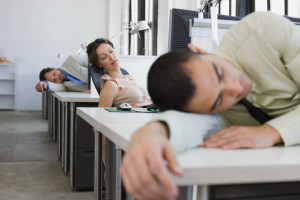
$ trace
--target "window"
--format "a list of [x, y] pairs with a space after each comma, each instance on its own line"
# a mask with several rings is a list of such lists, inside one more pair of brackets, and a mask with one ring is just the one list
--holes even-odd
[[289, 0], [288, 3], [288, 15], [292, 17], [298, 17], [299, 19], [300, 15], [300, 1], [298, 0]]
[[267, 0], [256, 0], [255, 3], [255, 11], [264, 11], [268, 10], [268, 8], [267, 3], [268, 5]]

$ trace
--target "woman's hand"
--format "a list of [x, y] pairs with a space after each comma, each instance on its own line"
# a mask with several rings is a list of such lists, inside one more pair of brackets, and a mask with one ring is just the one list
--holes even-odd
[[[169, 143], [167, 135], [168, 133], [168, 129], [165, 124], [158, 122], [151, 122], [136, 132], [132, 138], [128, 149], [123, 159], [120, 170], [123, 182], [128, 193], [132, 195], [135, 199], [144, 200], [174, 200], [178, 194], [178, 189], [171, 179], [168, 169], [176, 175], [181, 175], [181, 171], [177, 163], [175, 154]], [[168, 163], [166, 167], [165, 161]]]
[[211, 148], [233, 149], [244, 148], [263, 148], [270, 147], [276, 144], [283, 142], [281, 137], [277, 130], [267, 124], [262, 125], [254, 127], [238, 126], [233, 126], [219, 131], [211, 135], [211, 136], [204, 140], [202, 147]]

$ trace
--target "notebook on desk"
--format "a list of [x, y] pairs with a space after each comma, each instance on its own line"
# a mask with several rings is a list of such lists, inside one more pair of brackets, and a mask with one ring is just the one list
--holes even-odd
[[147, 108], [134, 108], [130, 111], [126, 111], [118, 110], [114, 107], [112, 108], [105, 108], [106, 111], [113, 112], [119, 112], [134, 113], [157, 113], [160, 111], [154, 110], [147, 110]]

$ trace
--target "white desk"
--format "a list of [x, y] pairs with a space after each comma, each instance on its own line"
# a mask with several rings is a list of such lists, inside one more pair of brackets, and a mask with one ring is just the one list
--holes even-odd
[[[109, 130], [106, 130], [106, 126], [102, 126], [107, 123], [112, 124], [125, 123], [132, 124], [141, 123], [140, 126], [156, 118], [160, 114], [156, 113], [131, 113], [109, 112], [102, 108], [82, 108], [78, 107], [76, 112], [78, 116], [79, 116], [88, 122], [95, 130], [95, 167], [94, 171], [95, 175], [94, 184], [95, 199], [100, 199], [101, 183], [101, 172], [104, 171], [100, 169], [101, 157], [102, 145], [101, 134], [105, 135], [109, 140], [115, 140], [122, 147], [128, 144], [128, 141], [127, 141], [115, 134], [110, 134]], [[117, 169], [121, 158], [121, 151], [119, 151], [119, 147], [112, 145], [107, 140], [107, 146], [109, 146], [106, 152], [108, 154], [110, 154], [106, 156], [107, 161], [107, 165], [113, 165], [110, 167], [106, 167], [106, 173], [109, 177], [106, 182], [110, 182], [110, 187], [120, 186], [121, 182]], [[111, 197], [106, 190], [107, 194], [106, 199], [120, 199], [120, 192], [111, 192]], [[120, 190], [120, 187], [118, 187], [116, 190]], [[133, 128], [136, 130], [137, 126]]]
[[[250, 149], [232, 150], [206, 149], [200, 148], [189, 151], [178, 156], [179, 162], [184, 172], [182, 177], [177, 177], [173, 176], [173, 178], [178, 185], [202, 185], [202, 193], [197, 199], [208, 199], [207, 188], [208, 185], [226, 184], [236, 184], [277, 182], [300, 181], [300, 146], [286, 148], [282, 147], [276, 147], [264, 149]], [[78, 108], [76, 113], [93, 126], [96, 130], [104, 135], [119, 147], [125, 151], [134, 131], [149, 121], [155, 118], [155, 116], [148, 114], [122, 113], [109, 113], [102, 109], [84, 108]]]
[[[70, 171], [70, 184], [73, 188], [73, 172], [74, 168], [73, 164], [74, 160], [74, 123], [75, 119], [74, 117], [75, 111], [75, 107], [77, 103], [94, 103], [96, 107], [99, 100], [99, 95], [95, 95], [87, 93], [77, 92], [56, 92], [52, 94], [53, 98], [52, 103], [53, 103], [52, 110], [56, 109], [55, 108], [55, 97], [59, 101], [58, 106], [58, 112], [63, 111], [57, 115], [62, 118], [57, 120], [62, 122], [62, 127], [57, 129], [63, 132], [58, 131], [57, 135], [58, 145], [58, 154], [61, 154], [62, 167], [67, 175]], [[70, 164], [70, 167], [68, 167], [68, 159]], [[68, 156], [68, 151], [69, 149], [70, 156]], [[68, 128], [68, 123], [69, 125], [69, 131]], [[55, 123], [52, 124], [55, 126]], [[60, 126], [60, 123], [57, 125]]]

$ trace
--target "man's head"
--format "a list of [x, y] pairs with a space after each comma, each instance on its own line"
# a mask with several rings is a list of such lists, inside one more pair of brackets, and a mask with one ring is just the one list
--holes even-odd
[[236, 103], [250, 92], [252, 82], [246, 74], [234, 66], [232, 63], [225, 59], [212, 54], [198, 54], [186, 51], [174, 51], [161, 56], [155, 61], [150, 70], [148, 76], [148, 91], [154, 103], [162, 110], [166, 110], [173, 109], [183, 111], [201, 113], [214, 113], [224, 111]]
[[65, 78], [64, 72], [63, 74], [62, 71], [58, 69], [52, 68], [47, 68], [43, 69], [40, 73], [40, 81], [44, 81], [44, 80], [55, 83], [60, 83], [64, 82]]

